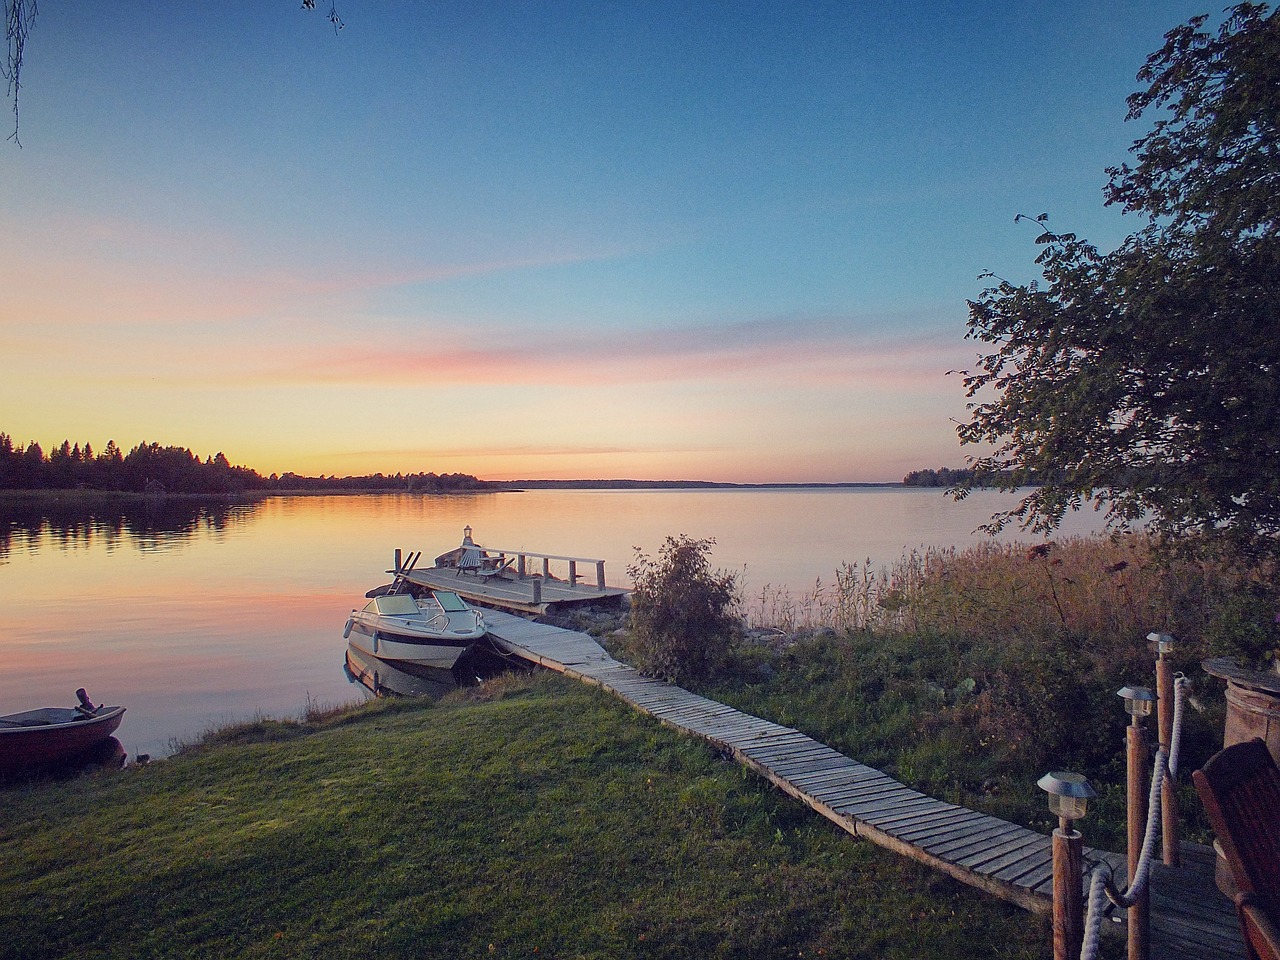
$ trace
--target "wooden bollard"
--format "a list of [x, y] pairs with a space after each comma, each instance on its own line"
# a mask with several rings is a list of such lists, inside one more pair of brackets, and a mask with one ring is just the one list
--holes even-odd
[[[1136, 720], [1127, 727], [1128, 877], [1130, 890], [1135, 880], [1146, 830], [1147, 811], [1150, 771], [1147, 761], [1147, 741], [1144, 730]], [[1129, 909], [1127, 915], [1128, 937], [1128, 960], [1149, 960], [1149, 887], [1144, 887], [1143, 893]]]
[[[1166, 775], [1162, 785], [1161, 800], [1162, 832], [1162, 858], [1164, 864], [1177, 867], [1180, 862], [1179, 850], [1180, 814], [1176, 786], [1171, 773]], [[1172, 664], [1162, 653], [1156, 661], [1158, 708], [1158, 743], [1168, 756], [1172, 743], [1175, 699], [1176, 694]]]
[[1054, 960], [1078, 960], [1081, 951], [1084, 925], [1082, 887], [1082, 836], [1080, 832], [1070, 828], [1070, 821], [1060, 820], [1060, 827], [1054, 830], [1052, 837], [1053, 869], [1053, 938]]

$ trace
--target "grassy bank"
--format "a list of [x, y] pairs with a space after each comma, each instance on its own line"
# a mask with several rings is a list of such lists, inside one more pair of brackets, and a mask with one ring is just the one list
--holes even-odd
[[259, 723], [215, 737], [208, 744], [163, 762], [110, 775], [0, 792], [0, 954], [24, 958], [255, 957], [1039, 957], [1048, 944], [1044, 922], [848, 836], [691, 739], [676, 736], [596, 691], [546, 675], [496, 681], [438, 704], [384, 700], [314, 723]]

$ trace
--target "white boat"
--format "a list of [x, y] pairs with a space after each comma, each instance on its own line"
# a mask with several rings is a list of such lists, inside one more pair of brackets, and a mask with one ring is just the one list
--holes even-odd
[[449, 670], [468, 648], [485, 635], [483, 616], [455, 593], [447, 591], [425, 591], [416, 597], [408, 592], [385, 593], [374, 597], [361, 609], [351, 611], [343, 635], [354, 649], [407, 672], [419, 669]]

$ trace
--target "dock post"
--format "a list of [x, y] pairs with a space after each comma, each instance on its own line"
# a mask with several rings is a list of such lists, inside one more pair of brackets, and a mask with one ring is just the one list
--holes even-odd
[[522, 553], [517, 555], [517, 578], [521, 580], [525, 579], [526, 575], [526, 555]]
[[399, 573], [402, 567], [402, 552], [401, 548], [395, 548], [394, 553], [393, 568], [395, 573]]
[[1082, 834], [1074, 828], [1074, 821], [1085, 816], [1089, 800], [1097, 796], [1087, 778], [1071, 772], [1049, 772], [1039, 780], [1037, 785], [1048, 793], [1050, 810], [1060, 821], [1052, 836], [1053, 952], [1054, 960], [1079, 960], [1084, 932], [1084, 919], [1082, 889]]
[[[1125, 686], [1117, 694], [1126, 700], [1126, 711], [1131, 715], [1131, 722], [1126, 729], [1127, 761], [1127, 849], [1128, 887], [1131, 891], [1135, 883], [1146, 831], [1148, 790], [1151, 773], [1148, 765], [1146, 732], [1142, 724], [1143, 718], [1151, 713], [1156, 696], [1149, 688]], [[1128, 960], [1148, 960], [1150, 953], [1149, 927], [1150, 911], [1150, 889], [1145, 885], [1128, 910]]]
[[599, 590], [604, 591], [606, 588], [605, 575], [604, 571], [605, 563], [604, 559], [596, 561], [597, 581], [597, 586]]
[[[1166, 756], [1170, 755], [1172, 741], [1175, 699], [1176, 694], [1172, 664], [1167, 655], [1172, 647], [1174, 638], [1167, 634], [1152, 633], [1147, 636], [1157, 647], [1158, 653], [1156, 664], [1157, 696], [1157, 731], [1159, 747], [1165, 751]], [[1162, 783], [1161, 800], [1162, 834], [1162, 860], [1165, 865], [1176, 867], [1180, 865], [1179, 839], [1180, 825], [1180, 813], [1176, 788], [1172, 775], [1167, 775]]]
[[1060, 821], [1060, 826], [1052, 833], [1053, 873], [1053, 950], [1055, 960], [1079, 960], [1084, 928], [1083, 904], [1080, 892], [1082, 888], [1082, 833], [1073, 829], [1069, 821]]
[[571, 587], [576, 585], [578, 577], [577, 576], [576, 560], [568, 560], [569, 572], [569, 583]]
[[550, 562], [549, 558], [544, 557], [542, 561], [542, 574], [545, 579], [550, 579]]
[[543, 581], [539, 578], [535, 578], [533, 581], [533, 603], [536, 605], [541, 603], [542, 585]]

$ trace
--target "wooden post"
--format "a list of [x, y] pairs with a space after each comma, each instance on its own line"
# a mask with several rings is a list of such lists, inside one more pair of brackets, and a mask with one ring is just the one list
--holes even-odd
[[544, 557], [542, 561], [542, 572], [544, 578], [550, 578], [550, 562], [549, 558]]
[[526, 555], [522, 553], [517, 555], [517, 578], [521, 580], [525, 579], [526, 573]]
[[533, 602], [535, 605], [541, 603], [542, 586], [543, 581], [539, 578], [533, 578]]
[[395, 548], [394, 553], [393, 568], [395, 573], [399, 573], [402, 566], [402, 552], [401, 548]]
[[[1158, 743], [1168, 756], [1172, 743], [1175, 700], [1176, 693], [1172, 665], [1166, 656], [1161, 654], [1156, 661], [1156, 670], [1158, 705]], [[1180, 863], [1179, 847], [1180, 815], [1176, 786], [1170, 773], [1163, 780], [1161, 798], [1162, 835], [1162, 858], [1164, 864], [1177, 867]]]
[[606, 589], [605, 574], [604, 570], [605, 564], [604, 560], [596, 560], [597, 576], [597, 585], [599, 590], [603, 591]]
[[[1147, 743], [1144, 730], [1136, 718], [1127, 728], [1128, 870], [1129, 889], [1133, 886], [1145, 834], [1150, 773], [1147, 761]], [[1128, 960], [1149, 960], [1149, 886], [1128, 911]]]
[[569, 572], [569, 586], [576, 586], [577, 580], [577, 569], [575, 560], [568, 560]]
[[1070, 820], [1060, 819], [1060, 827], [1054, 830], [1052, 837], [1053, 869], [1053, 938], [1054, 960], [1079, 960], [1084, 930], [1082, 883], [1082, 834], [1071, 828]]

